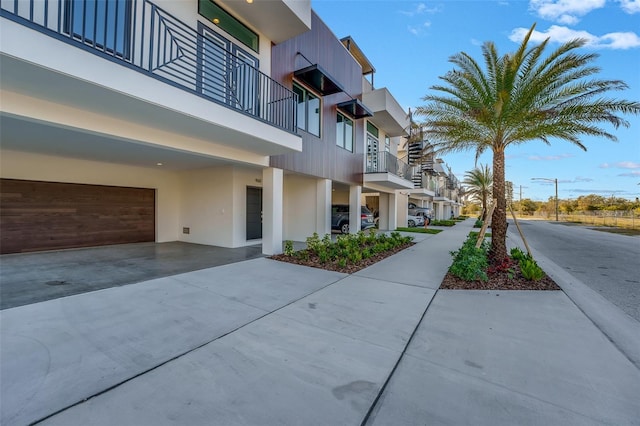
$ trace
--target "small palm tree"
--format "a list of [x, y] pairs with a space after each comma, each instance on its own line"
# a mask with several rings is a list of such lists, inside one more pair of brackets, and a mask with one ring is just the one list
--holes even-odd
[[506, 257], [505, 151], [507, 147], [537, 140], [550, 144], [552, 138], [564, 140], [586, 150], [580, 139], [582, 135], [603, 137], [615, 141], [617, 137], [598, 126], [602, 123], [628, 127], [629, 123], [617, 114], [626, 113], [639, 114], [640, 102], [612, 99], [603, 97], [606, 92], [627, 89], [627, 84], [618, 80], [600, 80], [593, 77], [601, 70], [591, 63], [599, 56], [594, 53], [581, 53], [575, 52], [586, 44], [586, 40], [578, 39], [563, 44], [544, 58], [549, 39], [535, 46], [529, 46], [529, 40], [535, 28], [535, 23], [515, 52], [500, 57], [493, 42], [486, 42], [482, 48], [485, 70], [467, 53], [461, 52], [451, 57], [449, 61], [457, 67], [440, 78], [447, 84], [430, 87], [438, 93], [425, 96], [426, 105], [417, 108], [416, 113], [425, 116], [429, 139], [440, 153], [475, 150], [476, 161], [485, 150], [493, 151], [493, 197], [498, 201], [492, 217], [492, 237], [491, 256], [494, 261]]
[[487, 207], [488, 201], [491, 197], [492, 192], [493, 178], [492, 171], [488, 165], [481, 165], [470, 171], [465, 173], [465, 178], [462, 183], [466, 185], [465, 193], [471, 196], [471, 199], [480, 202], [482, 207], [482, 220], [485, 221], [488, 212]]

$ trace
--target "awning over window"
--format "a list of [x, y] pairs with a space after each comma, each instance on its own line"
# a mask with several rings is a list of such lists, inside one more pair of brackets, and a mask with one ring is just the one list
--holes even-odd
[[341, 111], [345, 113], [355, 119], [359, 119], [367, 117], [372, 117], [373, 113], [358, 99], [352, 99], [352, 100], [344, 102], [337, 104], [337, 108]]
[[295, 71], [294, 76], [299, 80], [305, 83], [318, 92], [323, 96], [334, 94], [340, 92], [344, 92], [344, 88], [329, 74], [319, 65], [315, 64], [305, 68]]

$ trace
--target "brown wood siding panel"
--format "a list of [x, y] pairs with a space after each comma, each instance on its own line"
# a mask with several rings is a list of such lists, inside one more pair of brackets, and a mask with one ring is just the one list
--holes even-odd
[[48, 182], [0, 179], [0, 254], [13, 253], [140, 242], [155, 242], [155, 189], [150, 189]]
[[[312, 30], [272, 47], [272, 78], [291, 89], [293, 84], [293, 72], [312, 64], [318, 64], [342, 85], [346, 92], [322, 97], [322, 125], [320, 138], [302, 131], [302, 152], [270, 157], [270, 166], [309, 175], [333, 180], [348, 184], [362, 185], [364, 166], [364, 120], [355, 120], [354, 153], [347, 151], [336, 145], [336, 104], [355, 98], [362, 98], [362, 69], [328, 27], [312, 11]], [[302, 53], [311, 63], [305, 60], [298, 52]]]

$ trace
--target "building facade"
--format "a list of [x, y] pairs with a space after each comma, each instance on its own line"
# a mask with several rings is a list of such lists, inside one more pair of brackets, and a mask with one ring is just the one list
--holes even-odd
[[[360, 223], [362, 205], [377, 212], [381, 230], [406, 225], [407, 202], [415, 189], [416, 166], [409, 163], [405, 140], [410, 126], [408, 116], [387, 88], [373, 88], [374, 68], [352, 38], [338, 39], [311, 9], [310, 1], [152, 0], [20, 0], [0, 0], [0, 130], [0, 253], [11, 253], [124, 243], [180, 241], [234, 248], [261, 243], [264, 254], [281, 253], [283, 240], [303, 241], [315, 232], [321, 235], [332, 232], [332, 205], [349, 204], [349, 224]], [[419, 191], [429, 191], [435, 206], [441, 189], [431, 191], [420, 182]]]
[[280, 251], [282, 236], [282, 170], [270, 167], [269, 156], [302, 150], [302, 138], [297, 132], [295, 93], [271, 78], [271, 46], [310, 30], [311, 12], [310, 1], [243, 2], [202, 0], [184, 1], [115, 0], [107, 2], [84, 0], [27, 0], [18, 2], [1, 0], [1, 127], [2, 253], [145, 241], [181, 241], [230, 247], [262, 243], [265, 254]]

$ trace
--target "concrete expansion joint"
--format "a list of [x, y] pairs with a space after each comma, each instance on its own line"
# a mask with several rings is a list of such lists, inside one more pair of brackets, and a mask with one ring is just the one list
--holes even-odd
[[387, 376], [383, 384], [380, 388], [376, 396], [360, 424], [360, 426], [365, 426], [373, 413], [378, 403], [399, 365], [406, 353], [408, 348], [412, 341], [418, 329], [422, 323], [431, 304], [437, 295], [439, 290], [436, 290], [432, 296], [409, 337], [394, 365]]

